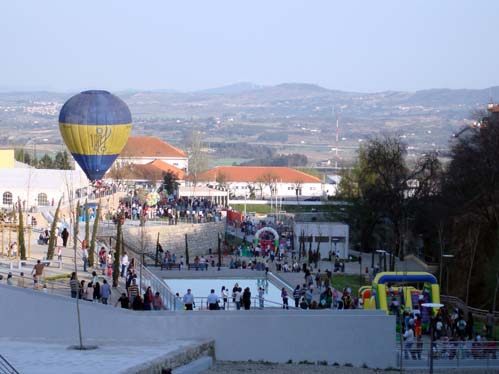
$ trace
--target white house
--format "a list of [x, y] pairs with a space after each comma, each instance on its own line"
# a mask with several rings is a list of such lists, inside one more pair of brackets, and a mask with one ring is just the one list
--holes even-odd
[[237, 197], [250, 196], [253, 192], [256, 198], [260, 197], [265, 198], [273, 196], [284, 197], [309, 196], [315, 196], [319, 197], [334, 194], [336, 190], [336, 186], [332, 184], [326, 184], [316, 177], [295, 169], [286, 167], [244, 166], [220, 166], [201, 174], [197, 179], [203, 183], [210, 185], [217, 185], [228, 189], [231, 194]]
[[86, 189], [88, 185], [88, 180], [82, 170], [77, 166], [75, 170], [37, 169], [17, 162], [13, 162], [13, 167], [0, 167], [0, 199], [1, 207], [11, 209], [20, 199], [25, 209], [30, 209], [34, 207], [45, 206], [56, 204], [58, 200], [63, 196], [66, 201], [71, 191], [77, 191], [81, 189]]
[[336, 222], [322, 222], [318, 221], [300, 222], [295, 222], [293, 225], [294, 241], [294, 248], [298, 249], [300, 244], [300, 237], [305, 237], [305, 248], [307, 252], [309, 248], [310, 238], [312, 239], [312, 250], [315, 251], [319, 242], [319, 250], [322, 258], [328, 258], [329, 252], [334, 253], [339, 252], [340, 258], [348, 258], [349, 254], [349, 227], [347, 224]]
[[183, 151], [171, 145], [156, 137], [129, 137], [127, 143], [116, 160], [116, 164], [119, 165], [127, 163], [130, 164], [148, 164], [158, 160], [171, 165], [185, 172], [188, 168], [188, 155]]

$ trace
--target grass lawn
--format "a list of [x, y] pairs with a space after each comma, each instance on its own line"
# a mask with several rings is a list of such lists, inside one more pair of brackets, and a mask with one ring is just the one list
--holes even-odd
[[[327, 205], [310, 206], [300, 205], [283, 205], [281, 210], [288, 212], [315, 212], [319, 211], [322, 212], [326, 211], [326, 212], [331, 210], [331, 207]], [[271, 206], [266, 204], [264, 205], [258, 204], [254, 204], [246, 203], [246, 212], [253, 212], [262, 214], [266, 214], [271, 213]], [[244, 212], [244, 204], [231, 204], [232, 208], [240, 212]]]
[[332, 280], [332, 286], [340, 291], [349, 286], [352, 290], [353, 295], [357, 295], [357, 292], [360, 287], [365, 285], [369, 285], [369, 283], [363, 276], [361, 280], [358, 275], [348, 275], [333, 273]]

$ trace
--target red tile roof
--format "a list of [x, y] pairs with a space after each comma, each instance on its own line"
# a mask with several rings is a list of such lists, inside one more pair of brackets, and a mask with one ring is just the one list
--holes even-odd
[[173, 165], [171, 165], [163, 161], [157, 159], [145, 165], [150, 165], [155, 167], [165, 172], [166, 173], [170, 171], [170, 172], [177, 175], [179, 181], [180, 180], [184, 180], [185, 178], [185, 172], [182, 170]]
[[169, 171], [177, 175], [177, 180], [184, 180], [185, 176], [185, 172], [160, 160], [155, 160], [146, 164], [132, 164], [126, 165], [117, 169], [113, 168], [106, 174], [105, 178], [111, 178], [127, 180], [142, 180], [161, 181], [166, 173]]
[[290, 183], [321, 183], [321, 180], [318, 178], [295, 169], [284, 167], [249, 166], [221, 166], [202, 173], [198, 178], [199, 181], [217, 181], [217, 176], [224, 175], [227, 182], [257, 182], [272, 179], [276, 180], [277, 182]]
[[156, 137], [129, 137], [127, 143], [120, 154], [120, 157], [153, 157], [158, 158], [162, 157], [179, 158], [187, 158], [187, 154], [183, 151], [171, 145]]

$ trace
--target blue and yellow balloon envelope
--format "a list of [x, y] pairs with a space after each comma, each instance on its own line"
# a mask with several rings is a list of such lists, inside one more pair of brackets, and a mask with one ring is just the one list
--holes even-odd
[[101, 179], [117, 157], [127, 142], [132, 126], [132, 120], [129, 108], [122, 100], [106, 91], [91, 90], [82, 92], [70, 98], [62, 107], [59, 117], [59, 128], [64, 141], [74, 158], [91, 181]]

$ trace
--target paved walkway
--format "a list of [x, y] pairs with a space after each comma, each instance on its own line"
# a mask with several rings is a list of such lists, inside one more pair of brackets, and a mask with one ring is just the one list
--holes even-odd
[[[4, 276], [0, 282], [5, 283], [9, 272], [13, 273], [14, 285], [17, 286], [22, 271], [24, 273], [25, 283], [26, 287], [33, 287], [33, 279], [31, 274], [33, 267], [37, 260], [42, 260], [46, 258], [48, 246], [37, 244], [38, 234], [34, 232], [31, 236], [30, 243], [31, 244], [30, 255], [28, 259], [28, 263], [18, 269], [18, 260], [12, 259], [13, 270], [8, 268], [7, 264], [0, 264], [0, 275]], [[59, 269], [57, 262], [45, 267], [45, 277], [50, 277], [62, 275], [69, 275], [75, 271], [75, 267], [73, 243], [71, 237], [66, 248], [62, 247], [62, 265]], [[78, 280], [85, 280], [88, 282], [92, 277], [92, 271], [96, 271], [100, 280], [105, 279], [112, 285], [112, 277], [102, 276], [100, 268], [87, 268], [88, 272], [83, 272], [83, 261], [81, 255], [81, 245], [78, 245], [76, 260], [78, 276]], [[69, 283], [69, 278], [62, 278], [54, 281], [47, 281], [47, 292], [66, 296], [70, 296]], [[117, 289], [113, 289], [113, 294], [111, 298], [112, 303], [114, 298], [118, 299], [119, 295], [124, 289], [124, 282], [120, 277], [120, 283]], [[80, 224], [79, 233], [80, 239], [84, 238], [84, 233], [85, 229], [84, 224]], [[57, 249], [53, 259], [57, 259]], [[59, 243], [62, 244], [62, 240], [59, 237]], [[5, 256], [2, 260], [8, 260]]]

